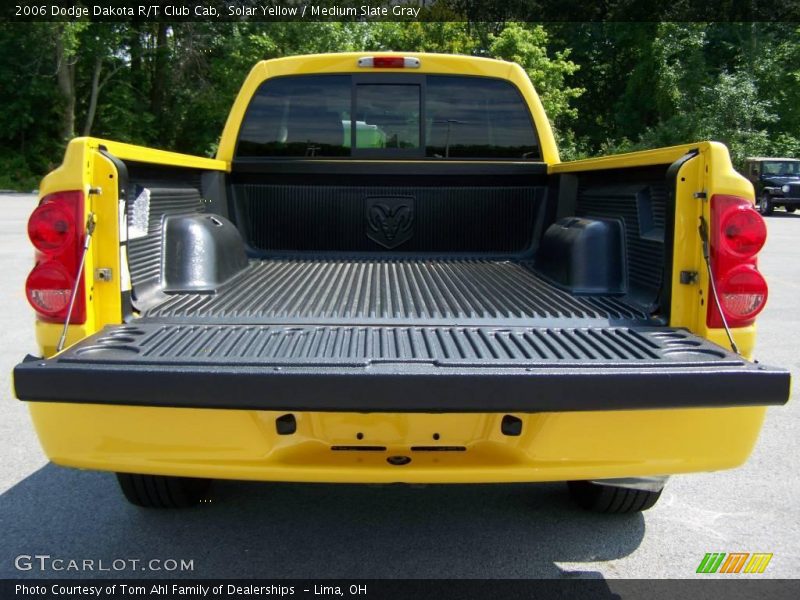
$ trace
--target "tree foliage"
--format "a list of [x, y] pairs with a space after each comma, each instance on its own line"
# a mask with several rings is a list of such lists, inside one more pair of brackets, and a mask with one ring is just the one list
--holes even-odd
[[577, 112], [571, 104], [571, 100], [581, 95], [585, 90], [567, 85], [568, 78], [579, 69], [578, 65], [568, 59], [570, 53], [569, 49], [554, 52], [552, 58], [547, 48], [548, 34], [541, 25], [532, 26], [520, 23], [508, 23], [499, 34], [490, 36], [489, 56], [518, 63], [524, 68], [541, 97], [549, 118], [554, 121], [577, 117]]
[[506, 21], [507, 11], [474, 12], [484, 4], [454, 0], [447, 5], [454, 15], [471, 14], [473, 21], [406, 23], [380, 22], [158, 23], [0, 23], [0, 81], [5, 105], [0, 114], [0, 188], [30, 189], [43, 174], [57, 164], [69, 136], [87, 134], [203, 155], [213, 155], [228, 111], [248, 70], [261, 59], [316, 52], [401, 50], [452, 53], [501, 58], [519, 63], [527, 72], [541, 96], [565, 159], [715, 138], [728, 144], [736, 162], [749, 154], [800, 155], [800, 28], [790, 23], [632, 23], [610, 22], [533, 24]]

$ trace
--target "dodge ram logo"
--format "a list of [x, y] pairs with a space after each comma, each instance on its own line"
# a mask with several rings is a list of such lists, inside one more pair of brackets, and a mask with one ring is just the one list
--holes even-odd
[[388, 249], [395, 248], [410, 239], [413, 235], [414, 209], [414, 197], [373, 197], [366, 200], [367, 237]]

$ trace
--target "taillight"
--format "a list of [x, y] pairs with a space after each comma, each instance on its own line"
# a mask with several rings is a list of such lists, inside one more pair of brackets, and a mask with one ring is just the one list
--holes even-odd
[[75, 233], [75, 216], [66, 204], [64, 198], [55, 201], [43, 202], [37, 207], [29, 218], [28, 227], [29, 238], [36, 249], [48, 254], [60, 251], [70, 242]]
[[717, 292], [720, 298], [720, 302], [729, 322], [733, 320], [738, 321], [751, 321], [763, 308], [766, 302], [768, 293], [766, 282], [754, 265], [744, 264], [733, 268], [717, 281]]
[[[733, 196], [716, 195], [711, 198], [711, 225], [710, 250], [711, 266], [716, 289], [725, 319], [729, 327], [740, 327], [750, 325], [765, 306], [768, 295], [768, 288], [765, 280], [757, 269], [757, 254], [765, 243], [767, 234], [766, 226], [762, 218], [747, 199]], [[706, 324], [710, 327], [722, 327], [723, 323], [719, 310], [714, 302], [709, 302]]]
[[359, 58], [357, 63], [359, 67], [364, 68], [419, 68], [421, 64], [420, 59], [413, 57], [391, 56], [376, 56], [374, 57], [365, 57]]
[[[63, 322], [66, 318], [73, 288], [78, 277], [84, 236], [82, 228], [84, 207], [83, 193], [79, 191], [64, 191], [45, 196], [31, 215], [28, 222], [28, 232], [31, 242], [37, 250], [35, 266], [26, 280], [26, 295], [29, 302], [44, 321]], [[78, 289], [70, 323], [85, 323], [86, 317], [83, 277], [78, 283]]]
[[58, 261], [49, 260], [37, 264], [26, 279], [26, 292], [29, 303], [37, 312], [48, 317], [65, 319], [74, 283], [74, 279]]
[[765, 243], [767, 234], [764, 219], [748, 204], [736, 204], [725, 211], [721, 218], [721, 238], [725, 245], [725, 249], [744, 258], [752, 256], [759, 252]]

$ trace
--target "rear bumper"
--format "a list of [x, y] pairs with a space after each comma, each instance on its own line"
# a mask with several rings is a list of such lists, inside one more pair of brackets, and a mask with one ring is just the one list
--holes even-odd
[[[29, 406], [43, 447], [52, 461], [65, 466], [112, 471], [244, 480], [355, 483], [484, 483], [614, 479], [717, 470], [736, 467], [746, 460], [758, 436], [765, 411], [764, 407], [555, 413], [516, 416], [522, 420], [522, 435], [510, 437], [501, 433], [502, 414], [405, 414], [295, 413], [297, 426], [293, 435], [278, 435], [274, 421], [284, 413], [263, 411], [183, 409], [51, 403], [33, 403]], [[411, 463], [395, 467], [386, 460], [391, 456], [409, 456]], [[352, 448], [377, 446], [385, 449], [361, 451]], [[431, 447], [446, 448], [430, 452]]]

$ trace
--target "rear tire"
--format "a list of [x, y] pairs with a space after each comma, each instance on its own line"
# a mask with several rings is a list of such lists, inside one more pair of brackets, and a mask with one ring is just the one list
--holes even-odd
[[772, 214], [774, 208], [769, 198], [769, 194], [762, 194], [759, 201], [758, 208], [759, 213], [764, 216], [768, 216]]
[[650, 491], [602, 485], [587, 481], [571, 481], [567, 483], [569, 492], [572, 499], [578, 506], [589, 511], [607, 514], [629, 514], [641, 512], [652, 508], [660, 497], [662, 490], [656, 492]]
[[137, 506], [148, 508], [186, 508], [198, 504], [207, 494], [211, 480], [194, 478], [117, 473], [117, 479], [123, 494], [128, 501]]
[[786, 206], [785, 209], [787, 213], [794, 213], [796, 209], [796, 207], [792, 206]]

